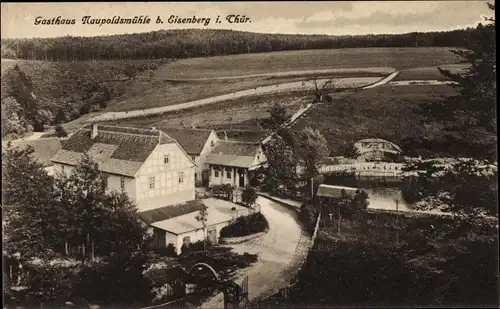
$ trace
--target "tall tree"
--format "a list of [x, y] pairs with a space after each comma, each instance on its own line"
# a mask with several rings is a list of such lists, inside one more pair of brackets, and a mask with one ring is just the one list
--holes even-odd
[[282, 105], [277, 102], [275, 102], [268, 111], [270, 115], [270, 125], [272, 129], [277, 129], [288, 120], [289, 117], [286, 110]]
[[203, 244], [204, 252], [206, 249], [206, 240], [207, 236], [206, 234], [206, 230], [208, 218], [208, 207], [202, 203], [202, 207], [199, 211], [195, 218], [197, 221], [201, 223], [203, 230], [204, 239], [203, 240]]
[[293, 188], [297, 181], [297, 160], [292, 146], [286, 142], [284, 138], [279, 134], [277, 134], [262, 148], [267, 159], [267, 172], [266, 183], [269, 189], [274, 190], [278, 188], [281, 185], [289, 189]]
[[315, 177], [319, 175], [319, 168], [322, 160], [328, 157], [329, 151], [326, 139], [319, 130], [315, 130], [309, 127], [307, 127], [296, 134], [296, 144], [295, 150], [298, 158], [303, 169], [303, 178], [308, 181], [310, 181]]
[[[478, 25], [475, 39], [468, 50], [453, 51], [458, 55], [471, 62], [471, 67], [463, 72], [453, 74], [447, 71], [442, 70], [443, 74], [456, 82], [459, 95], [438, 103], [422, 105], [422, 113], [426, 123], [441, 123], [445, 129], [455, 132], [455, 137], [458, 142], [469, 145], [470, 153], [470, 159], [456, 158], [452, 163], [444, 163], [439, 160], [429, 160], [417, 162], [408, 165], [407, 170], [412, 172], [413, 176], [407, 177], [406, 181], [414, 190], [413, 199], [420, 202], [419, 207], [423, 209], [438, 209], [452, 213], [464, 222], [469, 223], [486, 215], [497, 216], [497, 187], [496, 136], [496, 61], [494, 44], [495, 40], [495, 22], [494, 18], [488, 18], [489, 23], [485, 25]], [[491, 10], [495, 8], [494, 4], [488, 4]]]
[[33, 257], [50, 256], [56, 242], [56, 238], [59, 232], [57, 221], [65, 211], [53, 202], [53, 179], [47, 174], [42, 165], [32, 159], [33, 148], [29, 147], [22, 149], [15, 148], [8, 145], [2, 157], [2, 179], [3, 207], [6, 223], [6, 247], [11, 254], [20, 253], [22, 260], [28, 260]]

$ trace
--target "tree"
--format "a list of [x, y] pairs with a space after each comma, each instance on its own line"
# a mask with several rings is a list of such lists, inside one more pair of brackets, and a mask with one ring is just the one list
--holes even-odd
[[326, 94], [325, 95], [326, 90], [331, 89], [329, 90], [335, 89], [335, 87], [332, 80], [331, 79], [324, 81], [322, 85], [318, 87], [318, 81], [319, 80], [315, 79], [311, 82], [313, 82], [315, 88], [314, 90], [315, 98], [313, 102], [313, 103], [324, 102], [324, 101], [331, 102], [332, 98]]
[[[453, 73], [447, 70], [440, 69], [441, 73], [448, 78], [457, 83], [456, 88], [460, 92], [458, 96], [449, 97], [441, 102], [421, 105], [421, 113], [426, 124], [433, 123], [442, 124], [445, 130], [453, 133], [454, 138], [459, 142], [465, 141], [472, 145], [470, 155], [478, 159], [483, 159], [491, 162], [496, 161], [496, 141], [497, 131], [496, 108], [496, 71], [495, 22], [494, 18], [487, 18], [488, 25], [479, 24], [472, 43], [467, 50], [452, 50], [452, 52], [461, 57], [471, 64], [471, 67], [463, 72]], [[488, 4], [491, 10], [495, 9], [495, 4]], [[482, 144], [476, 144], [479, 140]]]
[[287, 121], [289, 117], [286, 110], [282, 105], [277, 102], [275, 102], [268, 111], [270, 115], [270, 124], [271, 128], [275, 130], [277, 129]]
[[55, 133], [57, 137], [67, 137], [68, 134], [67, 133], [61, 124], [57, 124], [59, 125], [56, 125], [55, 129]]
[[42, 165], [33, 159], [31, 155], [34, 151], [32, 147], [27, 147], [23, 149], [13, 148], [8, 144], [2, 158], [3, 209], [4, 213], [7, 251], [11, 254], [19, 253], [23, 262], [35, 257], [44, 256], [49, 257], [53, 255], [53, 249], [57, 241], [60, 229], [57, 219], [64, 215], [64, 209], [53, 203], [53, 179], [47, 174]]
[[296, 168], [297, 170], [297, 160], [292, 147], [278, 134], [277, 134], [268, 142], [264, 145], [263, 150], [267, 160], [267, 171], [266, 184], [270, 190], [275, 190], [281, 185], [289, 189], [294, 187], [297, 181]]
[[315, 177], [319, 175], [320, 162], [328, 156], [329, 152], [326, 139], [319, 130], [314, 130], [309, 127], [307, 127], [296, 134], [296, 146], [295, 150], [303, 169], [303, 178], [309, 182]]
[[63, 109], [61, 108], [60, 107], [57, 111], [55, 118], [55, 122], [56, 124], [60, 124], [66, 122], [66, 115]]
[[202, 203], [202, 207], [199, 211], [195, 218], [197, 221], [201, 223], [203, 230], [204, 239], [203, 240], [203, 248], [205, 252], [206, 250], [206, 230], [208, 218], [208, 207]]
[[256, 191], [252, 187], [248, 186], [242, 191], [241, 198], [243, 203], [251, 207], [254, 205], [258, 197]]
[[[404, 180], [414, 188], [406, 190], [415, 201], [419, 202], [419, 209], [437, 209], [450, 212], [463, 222], [470, 224], [486, 215], [497, 216], [497, 174], [496, 151], [496, 83], [495, 32], [495, 19], [489, 18], [490, 24], [478, 26], [475, 38], [471, 45], [469, 50], [458, 50], [453, 52], [471, 62], [471, 67], [463, 72], [454, 74], [448, 71], [440, 70], [444, 75], [457, 82], [457, 87], [459, 95], [434, 104], [425, 104], [420, 107], [425, 123], [440, 123], [447, 131], [453, 131], [456, 141], [464, 145], [469, 145], [470, 159], [456, 158], [450, 163], [444, 163], [439, 160], [422, 160], [407, 165], [406, 171], [413, 173]], [[494, 10], [494, 4], [489, 4], [490, 9]]]

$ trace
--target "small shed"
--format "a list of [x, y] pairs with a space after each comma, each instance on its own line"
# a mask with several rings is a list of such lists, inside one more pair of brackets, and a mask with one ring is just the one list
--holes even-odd
[[345, 196], [354, 197], [355, 195], [359, 190], [358, 188], [341, 186], [321, 184], [318, 189], [317, 194], [318, 197], [329, 198], [339, 198], [343, 196]]

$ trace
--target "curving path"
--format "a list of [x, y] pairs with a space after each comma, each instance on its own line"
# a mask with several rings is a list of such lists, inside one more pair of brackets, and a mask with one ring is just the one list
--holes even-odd
[[[258, 238], [239, 244], [231, 245], [235, 252], [242, 254], [246, 252], [259, 255], [258, 260], [255, 264], [239, 272], [235, 280], [239, 285], [244, 277], [248, 275], [248, 289], [250, 301], [263, 297], [269, 296], [288, 283], [298, 269], [297, 255], [296, 248], [301, 238], [302, 230], [297, 217], [297, 212], [291, 208], [287, 207], [263, 197], [258, 197], [257, 202], [261, 207], [261, 211], [265, 216], [269, 223], [269, 229], [268, 233]], [[213, 308], [224, 308], [222, 292], [209, 299], [202, 306], [202, 308], [212, 309]], [[299, 253], [305, 256], [307, 251]]]
[[[123, 112], [110, 112], [91, 118], [90, 121], [110, 121], [118, 119], [122, 119], [139, 117], [164, 113], [178, 110], [191, 108], [220, 102], [249, 96], [260, 95], [285, 91], [293, 91], [314, 89], [314, 83], [311, 81], [295, 81], [297, 82], [292, 82], [259, 87], [203, 99], [184, 103], [153, 108]], [[335, 79], [335, 87], [340, 88], [361, 87], [366, 85], [375, 83], [381, 79], [380, 77], [358, 77], [354, 78], [341, 78]], [[332, 79], [318, 79], [317, 82], [322, 83]]]
[[389, 74], [395, 71], [395, 68], [385, 67], [370, 67], [366, 68], [350, 68], [328, 69], [306, 70], [289, 71], [281, 72], [273, 72], [267, 73], [253, 74], [230, 76], [202, 77], [204, 78], [162, 78], [155, 75], [155, 80], [177, 81], [196, 81], [219, 80], [227, 80], [247, 78], [264, 77], [290, 77], [294, 76], [301, 77], [307, 75], [321, 75], [332, 74], [355, 73], [364, 73], [368, 76], [370, 74]]

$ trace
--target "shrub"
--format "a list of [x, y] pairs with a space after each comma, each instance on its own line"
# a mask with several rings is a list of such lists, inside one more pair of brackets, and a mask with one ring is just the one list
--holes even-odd
[[319, 213], [318, 209], [314, 204], [310, 203], [306, 203], [300, 208], [299, 219], [305, 227], [308, 232], [312, 233], [314, 230], [316, 223], [317, 218]]
[[67, 137], [68, 134], [67, 133], [64, 129], [62, 125], [61, 124], [57, 124], [59, 125], [56, 125], [55, 130], [55, 135], [58, 137]]
[[266, 219], [263, 214], [259, 213], [255, 213], [249, 216], [237, 218], [235, 222], [223, 228], [220, 233], [220, 237], [240, 237], [262, 232], [268, 229], [269, 225]]
[[78, 279], [75, 285], [74, 296], [83, 299], [87, 301], [105, 304], [116, 303], [120, 304], [143, 303], [149, 303], [152, 298], [151, 290], [152, 284], [150, 280], [143, 275], [145, 262], [143, 255], [129, 259], [113, 259], [105, 263], [87, 265], [78, 275]]
[[153, 252], [161, 256], [166, 257], [176, 257], [177, 255], [177, 253], [175, 247], [172, 243], [170, 243], [164, 248], [154, 249]]

